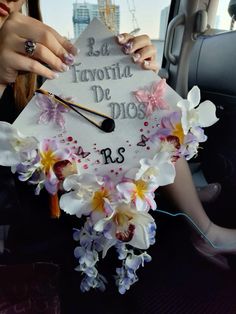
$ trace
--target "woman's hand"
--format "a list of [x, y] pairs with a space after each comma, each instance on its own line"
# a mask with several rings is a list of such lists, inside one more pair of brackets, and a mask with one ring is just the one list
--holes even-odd
[[[31, 72], [49, 79], [55, 78], [59, 75], [55, 72], [63, 72], [68, 70], [68, 66], [72, 63], [77, 51], [75, 47], [66, 39], [57, 33], [55, 30], [39, 21], [30, 17], [25, 16], [19, 13], [12, 13], [5, 22], [0, 30], [0, 84], [4, 85], [15, 81], [19, 71]], [[25, 51], [25, 44], [26, 40], [30, 40], [36, 43], [36, 48], [32, 56], [27, 55]]]
[[121, 44], [123, 50], [125, 54], [129, 54], [132, 55], [133, 61], [136, 63], [140, 64], [143, 68], [148, 70], [152, 70], [156, 72], [158, 71], [158, 66], [156, 60], [156, 54], [157, 52], [155, 47], [152, 43], [148, 35], [142, 35], [134, 37], [134, 36], [127, 33], [124, 33], [117, 36], [119, 44]]

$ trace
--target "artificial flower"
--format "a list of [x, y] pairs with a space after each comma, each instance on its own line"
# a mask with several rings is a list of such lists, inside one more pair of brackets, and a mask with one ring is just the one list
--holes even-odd
[[80, 171], [79, 170], [77, 166], [76, 162], [68, 160], [61, 160], [63, 161], [58, 161], [54, 164], [53, 169], [54, 172], [57, 177], [60, 181], [62, 181], [67, 177], [71, 175], [76, 174]]
[[74, 235], [74, 240], [79, 242], [80, 246], [85, 248], [87, 250], [91, 250], [89, 251], [96, 250], [97, 252], [101, 252], [103, 250], [104, 236], [102, 233], [97, 233], [94, 229], [93, 223], [89, 217], [88, 217], [83, 227], [79, 230], [75, 230]]
[[131, 285], [138, 281], [138, 277], [136, 273], [140, 266], [144, 266], [145, 261], [146, 262], [150, 262], [152, 257], [145, 252], [141, 253], [140, 255], [134, 254], [133, 250], [126, 250], [127, 254], [124, 258], [122, 267], [116, 269], [116, 284], [120, 293], [123, 294], [128, 290], [129, 290]]
[[63, 186], [65, 190], [70, 192], [61, 196], [60, 203], [60, 207], [67, 213], [73, 215], [75, 214], [79, 218], [83, 215], [88, 215], [91, 213], [92, 220], [96, 221], [102, 217], [105, 217], [107, 214], [106, 210], [104, 206], [105, 200], [111, 198], [112, 191], [110, 189], [111, 187], [101, 178], [99, 178], [91, 174], [83, 174], [79, 175], [72, 175], [68, 177], [64, 181]]
[[156, 203], [154, 199], [154, 192], [157, 188], [158, 186], [150, 181], [150, 182], [140, 179], [135, 181], [129, 182], [124, 182], [120, 183], [117, 185], [117, 189], [121, 194], [127, 202], [133, 202], [135, 205], [137, 210], [140, 211], [148, 211], [150, 207], [154, 210], [156, 209]]
[[152, 182], [156, 187], [167, 185], [173, 183], [176, 174], [174, 165], [171, 161], [170, 154], [167, 152], [159, 152], [159, 153], [155, 155], [153, 159], [141, 159], [140, 162], [141, 166], [139, 170], [136, 175], [136, 180], [142, 180], [148, 182]]
[[57, 140], [53, 139], [45, 139], [39, 143], [39, 154], [40, 156], [39, 167], [45, 177], [44, 183], [45, 187], [50, 194], [54, 194], [57, 192], [58, 188], [59, 180], [56, 175], [54, 171], [54, 165], [60, 161], [71, 159], [70, 158], [71, 153], [68, 148], [64, 148], [60, 146], [60, 144]]
[[123, 202], [115, 203], [106, 202], [104, 206], [108, 207], [108, 211], [111, 212], [110, 216], [104, 218], [99, 220], [94, 226], [94, 230], [100, 232], [107, 231], [103, 234], [106, 236], [109, 235], [111, 239], [116, 239], [121, 241], [126, 242], [132, 246], [141, 249], [147, 249], [150, 245], [150, 233], [149, 228], [150, 224], [154, 223], [154, 220], [151, 215], [146, 212], [141, 212], [136, 210], [129, 204]]
[[13, 167], [32, 158], [32, 154], [35, 155], [35, 151], [38, 146], [38, 141], [33, 137], [26, 137], [24, 136], [10, 124], [6, 122], [1, 121], [0, 124], [0, 165]]
[[212, 102], [207, 100], [200, 104], [200, 89], [195, 85], [188, 94], [187, 99], [180, 100], [177, 105], [181, 110], [182, 114], [181, 121], [185, 136], [191, 128], [197, 126], [203, 127], [207, 127], [212, 125], [218, 121], [218, 119], [215, 114], [216, 112], [216, 107]]
[[185, 141], [185, 136], [181, 122], [181, 112], [177, 111], [170, 113], [163, 117], [162, 118], [160, 122], [160, 126], [156, 132], [150, 137], [151, 141], [155, 141], [157, 139], [165, 139], [169, 136], [171, 136], [176, 139], [176, 149], [179, 145], [183, 145]]
[[152, 142], [156, 143], [157, 146], [160, 152], [169, 152], [171, 156], [171, 160], [174, 162], [181, 156], [185, 157], [188, 160], [197, 154], [197, 150], [199, 146], [199, 142], [203, 142], [207, 139], [202, 128], [198, 126], [193, 126], [186, 135], [184, 132], [181, 121], [181, 112], [175, 111], [162, 118], [160, 122], [160, 127], [150, 138]]
[[80, 271], [84, 276], [81, 282], [80, 288], [82, 292], [88, 291], [92, 288], [97, 288], [102, 291], [106, 290], [105, 289], [105, 285], [107, 282], [105, 278], [100, 274], [98, 272], [96, 265], [99, 259], [98, 251], [99, 253], [103, 248], [104, 238], [103, 234], [94, 231], [93, 226], [91, 221], [88, 217], [85, 223], [81, 230], [75, 230], [74, 235], [74, 239], [79, 242], [79, 246], [75, 247], [74, 254], [79, 263], [79, 264], [75, 269], [76, 271]]
[[76, 247], [74, 251], [74, 254], [77, 259], [78, 259], [80, 264], [85, 266], [83, 267], [85, 268], [92, 268], [97, 262], [99, 260], [97, 251], [95, 250], [90, 250], [86, 249], [83, 247]]
[[138, 101], [146, 105], [146, 116], [150, 116], [155, 110], [165, 110], [169, 109], [169, 105], [168, 104], [164, 98], [165, 91], [166, 89], [166, 84], [167, 86], [165, 79], [163, 79], [158, 82], [154, 82], [151, 88], [151, 90], [145, 89], [141, 89], [134, 92], [134, 94]]
[[103, 275], [97, 274], [97, 276], [88, 276], [88, 275], [83, 278], [81, 282], [80, 288], [82, 292], [85, 292], [90, 291], [91, 288], [96, 289], [98, 289], [103, 292], [105, 289], [105, 285], [107, 282], [107, 281]]

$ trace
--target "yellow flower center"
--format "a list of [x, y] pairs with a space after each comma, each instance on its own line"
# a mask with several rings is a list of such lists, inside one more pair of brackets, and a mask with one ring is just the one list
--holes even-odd
[[55, 155], [53, 151], [49, 150], [48, 151], [42, 152], [40, 154], [41, 160], [41, 164], [42, 170], [46, 173], [48, 173], [50, 170], [58, 160]]
[[182, 125], [181, 123], [177, 123], [175, 126], [175, 128], [172, 133], [172, 135], [178, 137], [179, 139], [180, 144], [183, 144], [184, 142], [184, 134], [183, 130]]
[[104, 202], [105, 204], [104, 198], [108, 199], [110, 198], [109, 191], [104, 188], [101, 188], [101, 189], [95, 192], [92, 201], [92, 209], [95, 211], [103, 212], [104, 210]]
[[129, 221], [134, 217], [127, 211], [122, 211], [124, 210], [120, 211], [118, 210], [114, 216], [113, 219], [114, 223], [118, 226], [120, 230], [125, 229], [128, 227], [129, 223]]
[[147, 183], [145, 181], [141, 180], [138, 180], [135, 182], [135, 186], [136, 184], [135, 190], [133, 194], [133, 198], [134, 200], [137, 196], [141, 198], [142, 199], [144, 199], [144, 196], [147, 191]]

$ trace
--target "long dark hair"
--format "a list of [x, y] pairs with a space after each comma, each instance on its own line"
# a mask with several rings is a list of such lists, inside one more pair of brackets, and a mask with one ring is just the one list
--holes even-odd
[[[31, 98], [33, 95], [37, 82], [37, 77], [35, 74], [31, 73], [26, 73], [22, 74], [23, 73], [19, 74], [14, 85], [14, 93], [17, 109], [21, 110], [22, 109], [24, 108], [27, 103]], [[32, 17], [41, 21], [42, 21], [42, 19], [39, 0], [28, 0], [26, 3], [27, 11], [28, 15]]]

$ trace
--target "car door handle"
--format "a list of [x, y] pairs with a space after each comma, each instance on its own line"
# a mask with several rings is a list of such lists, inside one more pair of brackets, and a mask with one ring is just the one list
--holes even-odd
[[172, 45], [174, 34], [174, 32], [177, 26], [182, 25], [184, 25], [185, 19], [185, 15], [183, 14], [179, 15], [178, 15], [172, 19], [168, 26], [166, 36], [166, 40], [164, 50], [164, 55], [167, 60], [168, 61], [174, 65], [178, 64], [177, 63], [177, 56], [172, 53]]

